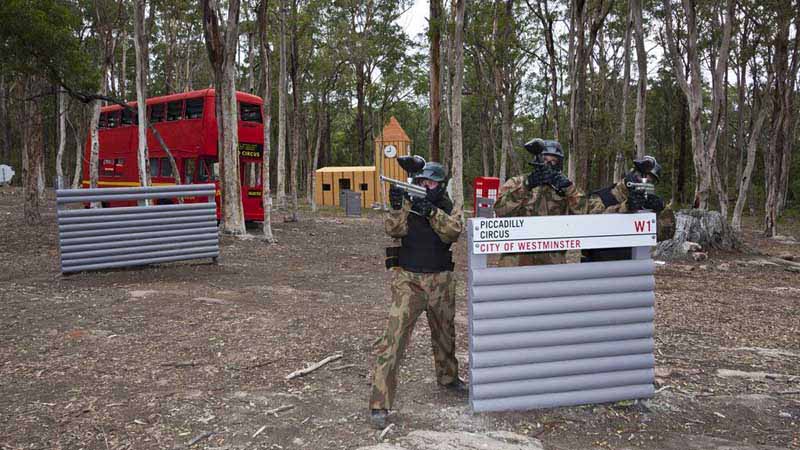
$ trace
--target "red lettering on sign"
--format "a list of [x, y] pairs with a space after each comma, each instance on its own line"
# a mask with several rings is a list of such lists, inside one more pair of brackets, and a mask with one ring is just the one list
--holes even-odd
[[644, 232], [645, 226], [645, 224], [649, 225], [649, 221], [634, 221], [635, 232], [639, 233]]

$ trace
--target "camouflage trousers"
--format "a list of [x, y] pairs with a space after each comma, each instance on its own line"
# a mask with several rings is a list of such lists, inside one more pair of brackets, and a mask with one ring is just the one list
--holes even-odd
[[425, 273], [413, 273], [395, 267], [391, 286], [392, 302], [389, 312], [387, 329], [376, 345], [377, 359], [375, 364], [370, 402], [370, 409], [391, 409], [396, 396], [397, 376], [404, 353], [409, 343], [416, 321], [424, 310], [430, 327], [437, 380], [439, 384], [448, 384], [456, 380], [458, 375], [458, 364], [455, 354], [455, 293], [453, 272]]
[[547, 252], [515, 253], [505, 253], [501, 255], [498, 261], [498, 267], [514, 267], [555, 264], [564, 264], [566, 261], [566, 252], [562, 251], [556, 252]]

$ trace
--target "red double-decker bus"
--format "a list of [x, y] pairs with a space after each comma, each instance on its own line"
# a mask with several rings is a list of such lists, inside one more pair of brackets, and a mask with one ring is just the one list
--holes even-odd
[[[217, 122], [215, 112], [215, 91], [210, 89], [146, 99], [148, 119], [159, 133], [175, 159], [182, 184], [218, 182]], [[128, 187], [139, 186], [137, 151], [138, 147], [137, 116], [136, 111], [125, 110], [121, 106], [113, 105], [101, 109], [99, 128], [99, 178], [98, 187]], [[238, 129], [242, 198], [245, 220], [263, 220], [263, 211], [261, 203], [261, 163], [263, 148], [263, 124], [261, 110], [263, 102], [260, 97], [237, 91], [239, 118]], [[150, 160], [150, 174], [153, 185], [175, 185], [175, 179], [169, 159], [152, 132], [147, 130], [147, 144]], [[83, 167], [83, 187], [89, 188], [89, 157], [92, 145], [88, 141]], [[217, 188], [218, 218], [220, 201]], [[125, 205], [110, 203], [111, 207]]]

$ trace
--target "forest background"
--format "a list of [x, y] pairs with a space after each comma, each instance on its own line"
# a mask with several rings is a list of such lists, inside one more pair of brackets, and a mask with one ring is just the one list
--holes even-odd
[[[0, 161], [22, 169], [17, 181], [25, 187], [25, 218], [30, 224], [41, 220], [38, 210], [46, 188], [60, 179], [76, 187], [81, 179], [78, 168], [87, 142], [95, 142], [101, 105], [210, 87], [220, 92], [247, 91], [265, 98], [265, 201], [268, 225], [272, 185], [276, 207], [297, 211], [298, 199], [313, 204], [314, 169], [329, 165], [372, 165], [372, 143], [391, 116], [396, 116], [413, 141], [412, 151], [449, 167], [457, 205], [462, 205], [474, 176], [498, 176], [501, 180], [531, 170], [521, 144], [534, 136], [560, 141], [568, 156], [564, 169], [584, 193], [609, 185], [630, 167], [633, 157], [654, 154], [665, 168], [658, 190], [676, 208], [718, 209], [738, 230], [743, 213], [762, 217], [765, 235], [776, 236], [781, 215], [797, 215], [800, 207], [800, 160], [796, 157], [799, 123], [797, 82], [800, 63], [800, 1], [610, 0], [429, 0], [426, 33], [409, 36], [398, 21], [414, 4], [406, 0], [3, 0], [0, 7]], [[221, 95], [217, 104], [221, 160], [236, 154], [235, 104]], [[244, 233], [239, 195], [225, 195], [223, 231]], [[223, 192], [238, 192], [238, 171], [222, 170]], [[94, 183], [98, 164], [95, 144], [91, 160]]]

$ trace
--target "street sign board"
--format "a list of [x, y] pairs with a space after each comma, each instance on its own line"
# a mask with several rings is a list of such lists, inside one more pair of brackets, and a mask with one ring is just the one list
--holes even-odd
[[638, 213], [634, 214], [612, 214], [561, 216], [487, 218], [478, 218], [470, 221], [473, 231], [472, 253], [477, 254], [486, 254], [575, 250], [624, 247], [643, 247], [656, 245], [656, 215], [652, 213]]

